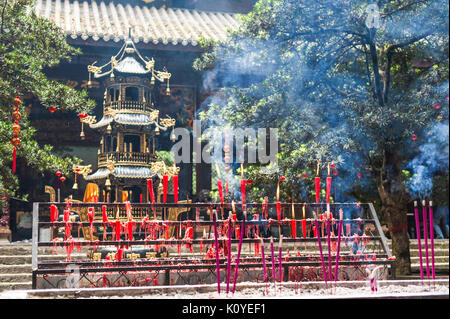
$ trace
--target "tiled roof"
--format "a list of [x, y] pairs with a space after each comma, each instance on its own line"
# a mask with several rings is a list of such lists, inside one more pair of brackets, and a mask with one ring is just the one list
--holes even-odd
[[174, 8], [157, 8], [144, 5], [138, 6], [124, 5], [120, 3], [106, 2], [95, 0], [90, 1], [50, 0], [37, 0], [35, 7], [37, 15], [49, 19], [64, 30], [67, 34], [74, 39], [80, 38], [84, 40], [90, 39], [119, 42], [127, 39], [129, 30], [131, 27], [133, 40], [136, 44], [140, 42], [158, 44], [188, 45], [197, 46], [199, 37], [221, 40], [226, 39], [226, 29], [235, 29], [241, 24], [236, 14], [213, 12]]

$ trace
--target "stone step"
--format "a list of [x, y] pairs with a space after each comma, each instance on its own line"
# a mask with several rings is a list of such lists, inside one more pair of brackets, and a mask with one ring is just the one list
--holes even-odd
[[32, 280], [32, 276], [31, 271], [27, 273], [18, 273], [0, 274], [0, 282], [13, 282], [11, 283], [18, 282], [27, 282]]
[[[435, 239], [434, 241], [434, 245], [435, 249], [438, 248], [447, 249], [448, 251], [449, 245], [449, 239]], [[410, 249], [418, 249], [418, 244], [417, 239], [410, 239]], [[421, 245], [424, 249], [425, 245], [424, 240], [422, 237], [421, 241]], [[388, 240], [389, 247], [392, 249], [392, 241], [390, 240]], [[428, 245], [430, 245], [430, 241], [428, 238]]]
[[[434, 252], [435, 256], [449, 256], [449, 250], [443, 249], [434, 249]], [[410, 249], [410, 256], [413, 257], [418, 257], [419, 255], [419, 250], [417, 249]], [[425, 250], [422, 250], [422, 255], [425, 255]], [[429, 248], [429, 254], [431, 257], [431, 251]]]
[[[435, 271], [443, 272], [448, 274], [449, 272], [449, 263], [447, 262], [443, 263], [435, 263]], [[418, 263], [413, 263], [415, 264], [411, 264], [411, 271], [415, 273], [421, 272], [420, 271], [420, 264]], [[424, 264], [424, 271], [426, 271], [426, 267]], [[430, 269], [431, 267], [431, 262], [430, 264]]]
[[0, 291], [9, 290], [16, 290], [31, 289], [32, 287], [32, 282], [30, 281], [25, 281], [23, 282], [0, 282]]
[[[435, 263], [449, 263], [449, 256], [435, 256]], [[411, 263], [418, 263], [420, 262], [420, 258], [418, 257], [411, 257]], [[422, 261], [425, 265], [426, 261], [426, 257], [424, 256], [422, 256]], [[431, 266], [431, 256], [429, 256], [429, 263]]]
[[32, 270], [32, 265], [30, 264], [22, 264], [16, 265], [18, 264], [14, 265], [0, 265], [0, 274], [5, 274], [24, 273], [28, 273], [29, 271], [30, 275]]

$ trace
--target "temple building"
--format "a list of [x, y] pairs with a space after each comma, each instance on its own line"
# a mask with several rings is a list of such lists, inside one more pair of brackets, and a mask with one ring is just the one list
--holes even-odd
[[[138, 201], [145, 185], [129, 183], [136, 174], [143, 178], [150, 177], [150, 163], [156, 160], [156, 151], [169, 151], [173, 143], [171, 139], [171, 129], [161, 130], [151, 121], [149, 111], [158, 109], [160, 119], [173, 119], [177, 126], [191, 129], [195, 115], [205, 99], [214, 92], [204, 85], [201, 72], [196, 72], [192, 67], [194, 60], [201, 56], [200, 38], [219, 40], [225, 39], [228, 31], [238, 28], [240, 21], [238, 14], [250, 12], [254, 2], [250, 0], [211, 1], [201, 0], [92, 0], [82, 1], [72, 0], [38, 0], [35, 5], [35, 13], [52, 21], [67, 34], [67, 43], [82, 50], [82, 55], [74, 56], [70, 62], [63, 61], [58, 67], [46, 71], [49, 77], [68, 84], [76, 89], [87, 89], [89, 97], [98, 103], [92, 115], [97, 120], [82, 126], [77, 114], [68, 112], [50, 112], [36, 101], [29, 107], [30, 120], [37, 130], [38, 143], [54, 145], [57, 153], [62, 156], [69, 155], [83, 159], [83, 165], [91, 165], [92, 173], [85, 179], [67, 179], [62, 186], [60, 180], [49, 174], [37, 176], [27, 168], [28, 182], [21, 187], [29, 192], [31, 201], [48, 201], [48, 195], [44, 193], [44, 185], [61, 188], [62, 196], [72, 195], [81, 200], [86, 183], [101, 180], [105, 187], [116, 182], [121, 186], [111, 188], [110, 199], [120, 199], [119, 192], [126, 189], [133, 190], [131, 201]], [[127, 40], [131, 41], [141, 56], [154, 61], [156, 68], [166, 67], [170, 74], [170, 95], [166, 94], [166, 86], [162, 84], [152, 87], [144, 75], [148, 70], [134, 58], [124, 61], [114, 73], [115, 77], [89, 78], [88, 66], [96, 62], [96, 66], [106, 64], [119, 51]], [[193, 199], [200, 190], [211, 190], [211, 165], [206, 163], [180, 163], [179, 168], [179, 192], [180, 200], [188, 198]], [[142, 113], [111, 113], [112, 107], [130, 100], [130, 108], [142, 109]], [[107, 163], [109, 159], [116, 163], [113, 170], [108, 170]], [[78, 183], [78, 190], [71, 189], [74, 182]], [[124, 159], [125, 154], [133, 154], [128, 158]]]

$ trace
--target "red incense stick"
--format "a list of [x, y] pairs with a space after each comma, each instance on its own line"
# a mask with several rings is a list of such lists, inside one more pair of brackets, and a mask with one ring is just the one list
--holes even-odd
[[420, 271], [421, 280], [424, 280], [423, 271], [422, 253], [421, 242], [420, 225], [418, 213], [417, 201], [414, 201], [414, 209], [415, 219], [416, 229], [416, 233], [418, 244], [419, 253]]
[[279, 247], [279, 281], [282, 282], [282, 251], [282, 240], [283, 236], [281, 235], [280, 234]]
[[271, 254], [272, 270], [272, 279], [274, 283], [276, 279], [275, 259], [274, 258], [274, 248], [273, 239], [272, 236], [270, 240], [271, 250]]
[[426, 269], [427, 277], [429, 280], [430, 276], [429, 262], [428, 247], [428, 234], [427, 219], [426, 202], [424, 199], [422, 203], [423, 207], [423, 217], [424, 237], [425, 247], [426, 265]]
[[332, 275], [331, 256], [331, 238], [330, 223], [330, 219], [327, 218], [327, 239], [328, 257], [328, 277], [331, 282], [332, 280]]
[[166, 175], [164, 176], [163, 177], [163, 203], [167, 203], [167, 198], [168, 182], [168, 176]]
[[432, 274], [432, 278], [434, 281], [435, 277], [435, 264], [434, 245], [434, 230], [433, 211], [433, 205], [431, 200], [429, 203], [429, 210], [430, 230], [430, 238], [431, 244], [430, 242], [431, 250], [431, 256]]

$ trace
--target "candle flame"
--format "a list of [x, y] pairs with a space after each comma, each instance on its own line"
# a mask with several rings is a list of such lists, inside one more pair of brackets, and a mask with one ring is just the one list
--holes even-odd
[[319, 176], [320, 163], [318, 159], [317, 161], [317, 165], [316, 176]]
[[305, 215], [306, 205], [304, 205], [303, 208], [303, 219], [305, 219]]
[[330, 176], [330, 163], [328, 163], [328, 176]]
[[292, 209], [292, 219], [295, 219], [295, 215], [294, 204], [292, 201], [292, 207], [291, 205]]
[[241, 170], [241, 178], [244, 178], [244, 167], [243, 163], [240, 164]]
[[233, 199], [232, 201], [232, 210], [234, 214], [235, 212], [235, 204]]
[[277, 186], [276, 197], [277, 201], [279, 201], [280, 189], [279, 182], [278, 180]]

